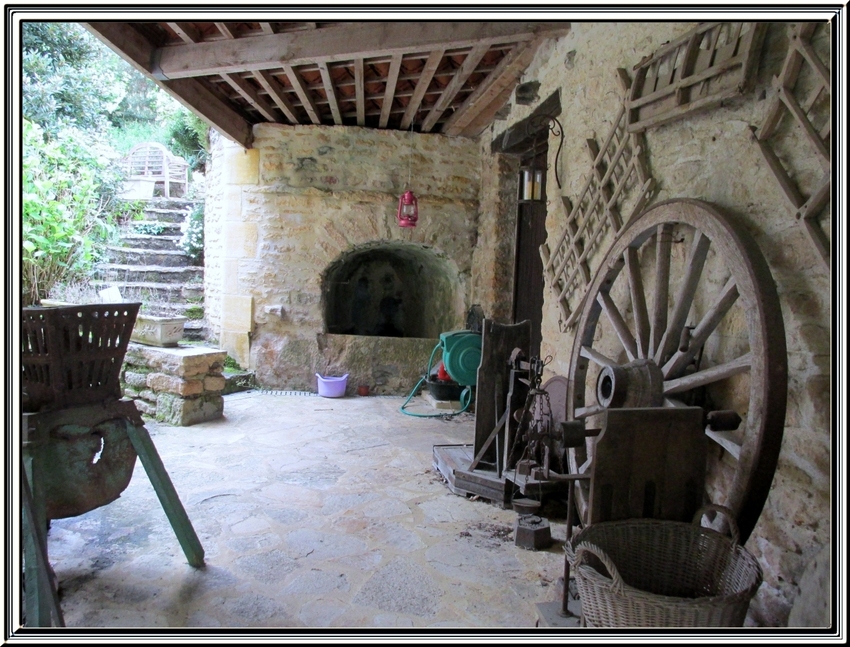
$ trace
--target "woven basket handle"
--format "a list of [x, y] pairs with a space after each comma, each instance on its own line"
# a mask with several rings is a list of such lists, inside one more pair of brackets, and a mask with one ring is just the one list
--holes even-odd
[[719, 512], [725, 516], [729, 527], [733, 546], [738, 545], [740, 536], [737, 524], [734, 517], [732, 510], [724, 506], [716, 504], [707, 504], [697, 511], [693, 519], [692, 524], [700, 526], [702, 518], [706, 513], [713, 510]]
[[623, 593], [624, 587], [624, 583], [616, 567], [610, 557], [606, 554], [604, 550], [593, 544], [585, 542], [581, 542], [576, 549], [574, 568], [578, 568], [582, 562], [582, 558], [586, 552], [593, 555], [598, 558], [608, 571], [612, 579], [611, 589], [618, 595]]

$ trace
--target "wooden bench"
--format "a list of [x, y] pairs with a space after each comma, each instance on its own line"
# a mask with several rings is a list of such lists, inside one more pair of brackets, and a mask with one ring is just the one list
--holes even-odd
[[163, 145], [155, 142], [148, 142], [135, 145], [123, 160], [123, 165], [129, 181], [145, 179], [155, 179], [154, 190], [161, 188], [163, 197], [170, 198], [173, 192], [175, 197], [185, 196], [188, 188], [188, 163], [183, 159], [174, 155]]

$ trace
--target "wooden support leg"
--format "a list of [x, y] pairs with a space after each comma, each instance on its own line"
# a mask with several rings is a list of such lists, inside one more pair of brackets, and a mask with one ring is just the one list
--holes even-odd
[[28, 479], [25, 475], [22, 480], [26, 566], [27, 606], [27, 626], [53, 626], [51, 619], [51, 611], [56, 620], [56, 626], [65, 627], [64, 619], [56, 590], [51, 579], [51, 571], [49, 566], [47, 544], [43, 526], [44, 522], [43, 514], [39, 520], [35, 510], [35, 505]]
[[187, 515], [169, 476], [166, 471], [147, 430], [144, 426], [137, 426], [128, 421], [127, 427], [127, 433], [144, 467], [190, 565], [194, 567], [204, 567], [204, 550]]

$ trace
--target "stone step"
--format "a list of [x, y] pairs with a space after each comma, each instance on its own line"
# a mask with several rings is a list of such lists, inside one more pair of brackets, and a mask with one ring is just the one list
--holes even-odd
[[149, 207], [144, 209], [144, 213], [148, 221], [179, 223], [185, 222], [191, 210], [175, 209], [166, 209]]
[[167, 235], [161, 234], [157, 235], [133, 233], [129, 231], [121, 235], [121, 240], [127, 247], [137, 249], [161, 250], [180, 251], [178, 245], [182, 236], [178, 235]]
[[156, 250], [117, 246], [107, 246], [110, 263], [121, 265], [146, 265], [175, 267], [192, 266], [192, 259], [180, 250]]
[[124, 300], [129, 301], [147, 303], [201, 303], [203, 299], [203, 283], [197, 283], [186, 284], [174, 283], [138, 282], [92, 280], [92, 284], [97, 290], [114, 286], [120, 289]]
[[207, 329], [205, 320], [189, 320], [184, 325], [184, 339], [192, 341], [205, 341], [207, 338]]
[[157, 197], [146, 201], [145, 209], [152, 209], [181, 210], [188, 212], [191, 211], [198, 202], [193, 200], [178, 198], [171, 198]]
[[159, 265], [143, 265], [139, 266], [108, 263], [102, 263], [97, 266], [97, 276], [99, 280], [112, 282], [135, 283], [169, 283], [182, 284], [197, 282], [202, 286], [203, 278], [203, 267], [192, 266], [180, 267], [175, 267]]
[[126, 232], [128, 234], [145, 234], [157, 236], [161, 235], [166, 236], [175, 236], [179, 239], [183, 233], [181, 229], [182, 222], [178, 223], [170, 222], [161, 222], [154, 220], [140, 220], [131, 222]]

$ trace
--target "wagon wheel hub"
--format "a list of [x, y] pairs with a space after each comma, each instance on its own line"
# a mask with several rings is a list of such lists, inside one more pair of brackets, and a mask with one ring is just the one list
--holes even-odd
[[598, 404], [605, 408], [631, 408], [658, 407], [662, 406], [664, 397], [663, 389], [664, 377], [660, 367], [652, 360], [638, 359], [623, 365], [611, 365], [603, 367], [598, 376], [596, 390]]

